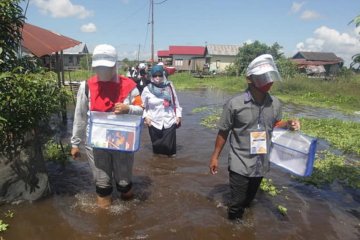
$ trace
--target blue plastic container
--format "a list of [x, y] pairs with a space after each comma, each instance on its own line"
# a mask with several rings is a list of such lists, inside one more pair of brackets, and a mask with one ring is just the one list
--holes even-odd
[[104, 149], [121, 151], [130, 152], [134, 152], [138, 150], [140, 146], [142, 123], [142, 117], [137, 115], [123, 114], [115, 114], [111, 112], [100, 112], [92, 111], [90, 115], [90, 126], [89, 133], [88, 144], [94, 148], [100, 148]]
[[291, 131], [279, 129], [275, 129], [273, 132], [272, 141], [272, 146], [270, 152], [270, 162], [271, 162], [299, 176], [310, 176], [312, 173], [316, 150], [317, 143], [317, 139], [307, 136], [303, 134], [298, 131]]

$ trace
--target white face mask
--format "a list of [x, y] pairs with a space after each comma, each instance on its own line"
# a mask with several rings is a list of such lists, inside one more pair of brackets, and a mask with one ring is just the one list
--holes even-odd
[[113, 80], [116, 76], [116, 67], [106, 67], [100, 66], [95, 68], [95, 71], [97, 75], [99, 80], [102, 81], [109, 81]]
[[164, 78], [162, 77], [154, 77], [156, 78], [152, 78], [153, 82], [157, 84], [158, 84], [162, 83]]

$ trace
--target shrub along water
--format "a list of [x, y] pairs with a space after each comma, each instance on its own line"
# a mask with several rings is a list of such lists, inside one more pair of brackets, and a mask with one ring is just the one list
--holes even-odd
[[[352, 113], [355, 111], [359, 111], [360, 101], [359, 95], [360, 83], [360, 75], [346, 74], [331, 80], [327, 80], [314, 78], [308, 78], [305, 76], [299, 74], [292, 78], [283, 79], [283, 81], [274, 84], [271, 93], [277, 96], [284, 102], [288, 102], [312, 106], [335, 109], [347, 113]], [[244, 76], [239, 77], [231, 76], [217, 76], [209, 78], [197, 78], [193, 77], [187, 73], [177, 73], [169, 77], [179, 89], [190, 89], [203, 87], [221, 89], [230, 93], [235, 93], [244, 90], [247, 86]]]
[[[348, 72], [345, 72], [334, 79], [328, 80], [317, 78], [309, 78], [303, 75], [298, 74], [291, 78], [283, 78], [283, 81], [275, 84], [270, 91], [277, 96], [284, 102], [288, 102], [312, 106], [335, 109], [347, 113], [352, 113], [359, 110], [360, 102], [359, 94], [360, 84], [360, 75], [353, 74]], [[207, 76], [203, 78], [198, 78], [191, 75], [187, 72], [173, 74], [169, 77], [178, 89], [214, 88], [229, 92], [230, 94], [239, 92], [243, 90], [247, 87], [246, 81], [244, 76], [236, 77], [237, 76], [215, 75]], [[82, 70], [80, 71], [75, 71], [65, 75], [65, 79], [73, 81], [82, 81], [88, 78], [92, 74], [87, 71]]]

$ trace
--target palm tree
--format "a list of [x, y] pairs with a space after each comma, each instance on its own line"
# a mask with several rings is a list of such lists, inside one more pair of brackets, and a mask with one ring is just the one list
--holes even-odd
[[360, 15], [358, 15], [358, 16], [354, 18], [354, 19], [349, 22], [349, 24], [355, 23], [356, 27], [360, 26]]
[[[360, 68], [360, 53], [353, 55], [352, 58], [352, 63], [350, 64], [350, 68], [353, 69], [357, 70], [357, 72]], [[349, 24], [350, 24], [354, 23], [356, 27], [359, 27], [360, 25], [360, 15], [358, 15], [358, 16], [354, 18], [354, 19], [349, 22]]]

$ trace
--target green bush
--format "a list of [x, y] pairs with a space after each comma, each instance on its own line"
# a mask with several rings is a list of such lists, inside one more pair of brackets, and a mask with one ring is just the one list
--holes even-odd
[[71, 148], [70, 144], [66, 144], [65, 146], [60, 142], [58, 143], [53, 140], [50, 140], [45, 144], [44, 153], [45, 160], [55, 162], [63, 166], [65, 166], [69, 160], [70, 152]]
[[51, 116], [56, 113], [63, 109], [63, 103], [67, 101], [70, 95], [65, 89], [58, 86], [56, 75], [52, 72], [33, 74], [34, 73], [23, 74], [11, 72], [0, 73], [0, 153], [4, 154], [11, 159], [14, 155], [18, 153], [24, 143], [25, 135], [30, 132], [37, 132], [41, 124], [47, 123]]

